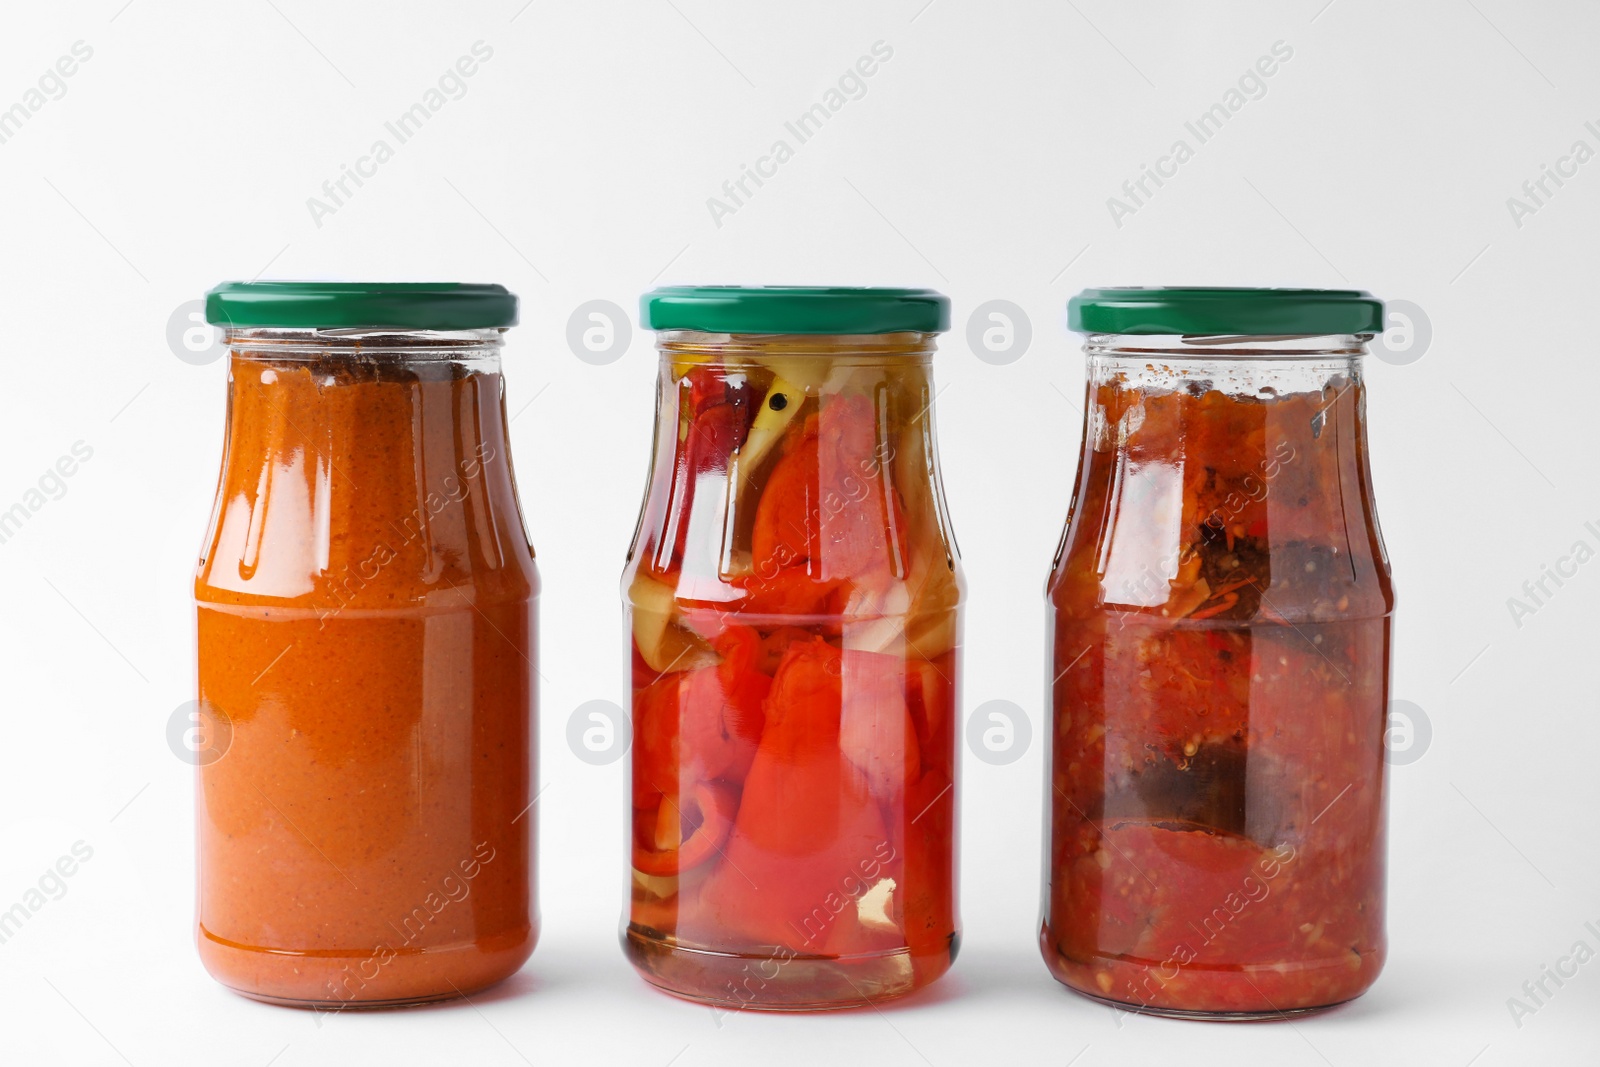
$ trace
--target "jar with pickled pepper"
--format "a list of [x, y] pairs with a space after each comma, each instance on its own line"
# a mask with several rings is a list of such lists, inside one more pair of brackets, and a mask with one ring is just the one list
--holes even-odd
[[469, 994], [517, 972], [534, 948], [535, 609], [539, 581], [512, 477], [500, 364], [501, 335], [516, 321], [516, 298], [498, 285], [225, 283], [207, 294], [207, 321], [224, 328], [230, 352], [227, 427], [217, 496], [197, 572], [199, 698], [203, 713], [229, 741], [198, 772], [197, 942], [204, 966], [223, 985], [259, 1000], [327, 1008], [391, 1006]]
[[629, 627], [633, 723], [629, 900], [622, 937], [627, 956], [646, 979], [673, 994], [733, 1008], [817, 1010], [910, 993], [944, 974], [956, 954], [955, 726], [963, 584], [943, 499], [934, 444], [930, 368], [936, 334], [948, 327], [948, 300], [927, 290], [681, 287], [658, 289], [642, 299], [643, 322], [660, 333], [656, 442], [645, 500], [623, 581]]
[[1084, 441], [1071, 510], [1048, 588], [1053, 657], [1048, 839], [1041, 945], [1054, 977], [1079, 993], [1144, 1012], [1215, 1019], [1274, 1017], [1327, 1007], [1357, 997], [1374, 982], [1384, 961], [1385, 734], [1394, 593], [1373, 502], [1361, 361], [1367, 340], [1384, 329], [1382, 303], [1357, 291], [1227, 289], [1097, 289], [1070, 301], [1069, 325], [1088, 335]]

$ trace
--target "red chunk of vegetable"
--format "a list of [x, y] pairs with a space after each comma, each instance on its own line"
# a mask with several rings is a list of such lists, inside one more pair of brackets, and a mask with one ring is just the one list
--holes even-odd
[[831, 397], [791, 438], [784, 456], [772, 470], [758, 505], [752, 543], [756, 567], [763, 572], [804, 563], [806, 574], [825, 581], [846, 579], [874, 570], [892, 570], [895, 562], [904, 558], [904, 524], [900, 505], [884, 482], [879, 453], [875, 443], [876, 422], [870, 398], [859, 395]]
[[821, 928], [839, 920], [833, 904], [840, 899], [841, 886], [889, 840], [882, 813], [863, 776], [839, 747], [843, 672], [839, 651], [819, 638], [790, 645], [773, 682], [762, 738], [746, 780], [725, 861], [712, 871], [699, 893], [699, 903], [724, 931], [760, 944], [787, 945], [799, 950]]
[[654, 796], [691, 790], [698, 782], [721, 779], [736, 783], [742, 780], [756, 754], [756, 743], [762, 731], [762, 707], [772, 680], [757, 669], [761, 651], [760, 638], [748, 628], [733, 626], [719, 636], [713, 646], [724, 656], [718, 665], [665, 675], [644, 689], [636, 700], [634, 802], [648, 806]]
[[[693, 784], [687, 792], [679, 796], [664, 793], [654, 819], [647, 824], [637, 822], [633, 866], [643, 874], [672, 876], [697, 868], [719, 854], [732, 828], [734, 815], [738, 802], [735, 788], [722, 783], [700, 781]], [[661, 820], [674, 820], [678, 823], [670, 837], [678, 840], [676, 847], [661, 847]]]

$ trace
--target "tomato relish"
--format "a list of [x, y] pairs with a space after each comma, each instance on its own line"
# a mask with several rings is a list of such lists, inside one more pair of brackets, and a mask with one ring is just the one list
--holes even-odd
[[1274, 338], [1112, 335], [1091, 332], [1084, 446], [1071, 513], [1049, 587], [1053, 661], [1049, 840], [1041, 947], [1053, 975], [1078, 992], [1148, 1012], [1223, 1018], [1265, 1017], [1325, 1007], [1356, 997], [1373, 983], [1384, 961], [1385, 732], [1393, 591], [1371, 500], [1359, 336]]

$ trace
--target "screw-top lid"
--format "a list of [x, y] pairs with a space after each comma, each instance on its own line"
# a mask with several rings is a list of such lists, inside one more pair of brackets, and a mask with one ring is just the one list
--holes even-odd
[[208, 323], [223, 327], [262, 327], [328, 329], [357, 328], [388, 328], [433, 330], [459, 330], [510, 327], [518, 322], [518, 298], [499, 284], [293, 281], [222, 282], [206, 294], [205, 310]]
[[1068, 325], [1077, 332], [1110, 334], [1275, 336], [1382, 333], [1384, 326], [1383, 302], [1364, 290], [1195, 287], [1114, 287], [1086, 289], [1068, 302]]
[[907, 331], [942, 332], [949, 328], [950, 304], [948, 297], [930, 289], [771, 286], [673, 286], [656, 289], [641, 296], [641, 319], [646, 328], [658, 330], [681, 329], [737, 334], [875, 334]]

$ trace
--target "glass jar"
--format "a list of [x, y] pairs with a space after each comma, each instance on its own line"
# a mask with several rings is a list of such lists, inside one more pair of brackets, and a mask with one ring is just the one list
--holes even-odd
[[294, 1006], [388, 1007], [470, 993], [515, 973], [529, 957], [538, 934], [533, 892], [536, 569], [513, 481], [499, 357], [503, 329], [516, 322], [516, 298], [499, 286], [229, 283], [207, 294], [208, 322], [224, 327], [231, 352], [226, 441], [215, 506], [197, 572], [199, 698], [203, 710], [230, 738], [220, 757], [200, 767], [198, 787], [198, 947], [204, 966], [219, 982], [247, 996]]
[[622, 582], [629, 624], [633, 722], [629, 904], [621, 939], [629, 959], [647, 980], [676, 995], [734, 1008], [811, 1009], [850, 1005], [911, 992], [944, 974], [956, 954], [955, 721], [959, 690], [961, 575], [944, 503], [934, 443], [930, 365], [937, 334], [948, 326], [947, 298], [925, 290], [683, 287], [656, 290], [643, 299], [643, 321], [660, 332], [656, 440], [647, 493]]
[[1141, 1012], [1209, 1018], [1274, 1017], [1326, 1007], [1356, 997], [1373, 983], [1384, 961], [1385, 749], [1393, 592], [1373, 502], [1361, 362], [1367, 340], [1383, 330], [1381, 302], [1355, 291], [1216, 289], [1102, 289], [1083, 292], [1068, 306], [1071, 327], [1089, 334], [1084, 441], [1071, 510], [1048, 588], [1053, 656], [1048, 845], [1041, 945], [1053, 976], [1080, 993]]

